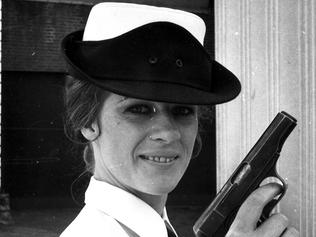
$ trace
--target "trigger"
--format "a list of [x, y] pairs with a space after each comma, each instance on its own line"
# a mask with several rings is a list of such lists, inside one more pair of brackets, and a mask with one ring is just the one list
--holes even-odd
[[274, 199], [268, 203], [264, 208], [260, 218], [257, 224], [257, 227], [261, 225], [263, 222], [269, 218], [270, 214], [272, 211], [274, 207], [275, 207], [279, 200]]

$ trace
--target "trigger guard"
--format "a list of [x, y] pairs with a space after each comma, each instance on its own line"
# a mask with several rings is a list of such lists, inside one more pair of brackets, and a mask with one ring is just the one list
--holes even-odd
[[271, 172], [268, 173], [267, 178], [270, 177], [274, 177], [278, 179], [281, 183], [282, 185], [282, 189], [280, 195], [278, 195], [278, 197], [271, 200], [264, 208], [261, 216], [257, 224], [257, 226], [259, 226], [267, 219], [268, 219], [270, 214], [273, 209], [279, 202], [283, 197], [285, 194], [288, 187], [288, 185], [282, 177], [277, 173], [275, 169], [272, 169]]
[[282, 186], [282, 190], [280, 196], [275, 200], [279, 200], [278, 201], [282, 199], [285, 194], [285, 192], [286, 192], [288, 188], [288, 184], [287, 183], [277, 172], [275, 168], [274, 169], [270, 169], [272, 170], [267, 174], [267, 177], [273, 177], [277, 178], [280, 182]]

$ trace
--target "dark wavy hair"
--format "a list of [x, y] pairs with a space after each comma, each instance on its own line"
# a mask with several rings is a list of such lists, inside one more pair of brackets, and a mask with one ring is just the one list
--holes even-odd
[[[66, 135], [73, 143], [85, 146], [84, 147], [83, 152], [83, 158], [86, 166], [86, 170], [93, 175], [94, 169], [94, 158], [92, 146], [89, 141], [85, 139], [80, 130], [85, 127], [90, 127], [97, 117], [104, 101], [109, 95], [108, 91], [102, 89], [87, 81], [79, 80], [67, 75], [64, 93], [64, 104], [65, 108], [64, 129]], [[212, 120], [212, 106], [199, 106], [198, 110], [199, 126], [199, 130], [194, 147], [192, 157], [197, 157], [201, 150], [202, 142], [200, 134], [203, 130], [202, 125], [204, 120]]]

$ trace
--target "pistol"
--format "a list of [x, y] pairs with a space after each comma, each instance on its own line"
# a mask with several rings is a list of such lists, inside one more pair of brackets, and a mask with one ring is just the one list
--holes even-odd
[[223, 237], [227, 232], [237, 213], [239, 208], [252, 191], [258, 188], [263, 181], [269, 177], [273, 177], [280, 181], [282, 185], [282, 191], [280, 195], [265, 206], [260, 219], [258, 225], [269, 217], [270, 213], [274, 207], [284, 195], [287, 189], [287, 183], [280, 177], [276, 171], [276, 163], [279, 157], [283, 144], [296, 125], [296, 119], [287, 113], [283, 111], [278, 113], [273, 120], [247, 155], [242, 161], [222, 188], [211, 203], [197, 220], [193, 227], [193, 231], [196, 237]]

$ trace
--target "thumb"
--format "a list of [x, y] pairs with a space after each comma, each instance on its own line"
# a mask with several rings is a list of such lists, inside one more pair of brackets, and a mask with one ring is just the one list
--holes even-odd
[[231, 229], [247, 231], [252, 231], [256, 229], [258, 221], [262, 213], [264, 207], [275, 197], [281, 193], [283, 188], [280, 184], [276, 183], [270, 183], [260, 187], [253, 192], [249, 196], [241, 206], [238, 212], [234, 221], [231, 226]]

